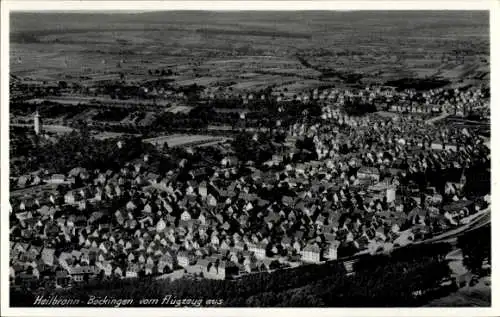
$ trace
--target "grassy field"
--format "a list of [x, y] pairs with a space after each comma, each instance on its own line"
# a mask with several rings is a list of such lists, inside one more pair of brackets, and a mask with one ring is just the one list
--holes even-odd
[[[162, 145], [163, 143], [167, 143], [169, 147], [175, 147], [184, 146], [192, 144], [201, 145], [204, 143], [209, 143], [220, 142], [221, 137], [217, 137], [208, 135], [197, 135], [177, 134], [172, 135], [164, 136], [144, 140], [144, 142], [153, 143], [158, 145]], [[227, 137], [222, 139], [228, 139]]]

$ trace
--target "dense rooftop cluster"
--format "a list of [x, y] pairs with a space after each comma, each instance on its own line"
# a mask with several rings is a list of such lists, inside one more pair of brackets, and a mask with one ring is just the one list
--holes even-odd
[[[227, 142], [210, 148], [218, 154], [209, 156], [206, 148], [190, 149], [177, 158], [167, 152], [175, 165], [159, 173], [157, 156], [146, 153], [113, 169], [100, 170], [76, 167], [65, 175], [43, 171], [21, 176], [14, 180], [19, 189], [11, 193], [11, 275], [13, 283], [36, 286], [42, 281], [61, 287], [91, 278], [161, 275], [181, 269], [186, 274], [215, 279], [236, 278], [241, 275], [331, 260], [359, 253], [387, 252], [455, 226], [488, 206], [488, 189], [478, 193], [468, 190], [469, 172], [489, 168], [489, 150], [475, 129], [433, 124], [418, 116], [406, 115], [381, 116], [376, 113], [360, 116], [348, 115], [339, 104], [346, 99], [360, 98], [361, 102], [372, 102], [379, 94], [392, 99], [396, 92], [370, 88], [355, 95], [352, 91], [312, 92], [312, 99], [333, 99], [323, 104], [320, 116], [314, 120], [303, 120], [275, 129], [285, 134], [282, 142], [274, 142], [270, 159], [254, 162], [233, 144]], [[412, 98], [420, 103], [446, 105], [441, 96], [448, 91], [436, 90], [422, 95], [408, 91], [397, 93], [398, 99]], [[269, 151], [267, 133], [255, 132], [248, 141], [247, 151]], [[473, 101], [483, 96], [481, 90], [463, 94]], [[128, 146], [119, 141], [115, 147]]]

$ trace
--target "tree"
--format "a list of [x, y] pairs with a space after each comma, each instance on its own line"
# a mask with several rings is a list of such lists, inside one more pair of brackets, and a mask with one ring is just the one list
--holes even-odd
[[485, 227], [472, 231], [463, 235], [458, 238], [458, 246], [462, 249], [463, 255], [463, 264], [472, 272], [476, 274], [482, 274], [482, 265], [484, 261], [491, 262], [491, 230], [489, 225]]
[[58, 85], [59, 89], [65, 89], [69, 86], [68, 85], [66, 81], [59, 81]]

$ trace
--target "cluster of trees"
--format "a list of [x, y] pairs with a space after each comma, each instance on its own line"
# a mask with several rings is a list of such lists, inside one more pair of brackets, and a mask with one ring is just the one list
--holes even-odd
[[[47, 101], [45, 101], [39, 105], [36, 105], [23, 102], [14, 102], [10, 104], [10, 109], [11, 113], [15, 116], [29, 116], [37, 110], [42, 118], [54, 118], [62, 116], [66, 118], [70, 118], [86, 110], [88, 108], [83, 105], [65, 105], [58, 103]], [[26, 123], [32, 123], [34, 119], [29, 118]]]
[[100, 111], [92, 118], [93, 120], [102, 121], [120, 121], [124, 119], [124, 118], [128, 116], [129, 112], [128, 110], [121, 108], [116, 108], [118, 109], [108, 110], [104, 110]]
[[302, 156], [304, 161], [314, 160], [317, 159], [316, 147], [315, 146], [313, 138], [309, 137], [304, 137], [306, 138], [300, 138], [296, 140], [296, 148], [301, 151], [298, 155]]
[[206, 28], [196, 29], [196, 33], [206, 34], [204, 35], [214, 34], [237, 35], [252, 36], [277, 37], [291, 38], [304, 39], [311, 39], [312, 35], [310, 34], [295, 32], [278, 31], [258, 30], [252, 30], [224, 29]]
[[287, 290], [283, 292], [263, 292], [248, 298], [245, 303], [247, 306], [266, 307], [280, 306], [285, 307], [382, 307], [409, 306], [419, 306], [427, 299], [431, 297], [435, 291], [439, 290], [440, 282], [449, 275], [448, 266], [437, 255], [421, 254], [417, 251], [420, 256], [399, 255], [388, 256], [382, 255], [369, 257], [362, 260], [356, 265], [356, 274], [349, 276], [336, 272], [302, 287]]
[[469, 232], [463, 235], [458, 238], [458, 245], [462, 250], [464, 258], [464, 265], [472, 272], [479, 275], [483, 275], [484, 272], [482, 268], [484, 262], [485, 262], [491, 265], [491, 226], [489, 225], [473, 231]]
[[276, 150], [271, 140], [267, 137], [261, 136], [256, 139], [254, 139], [252, 135], [248, 133], [239, 133], [233, 141], [233, 148], [238, 159], [242, 161], [253, 161], [257, 164], [261, 164], [267, 160], [271, 159]]
[[449, 84], [450, 82], [449, 80], [430, 78], [402, 78], [404, 79], [392, 80], [385, 83], [386, 86], [391, 86], [396, 87], [396, 90], [401, 91], [405, 89], [427, 90], [439, 88]]
[[126, 85], [119, 83], [108, 83], [101, 86], [96, 87], [95, 95], [101, 95], [99, 94], [108, 95], [113, 99], [128, 99], [132, 97], [144, 97], [144, 94], [140, 87], [132, 85]]
[[[375, 306], [379, 307], [400, 306], [418, 306], [441, 290], [440, 283], [450, 275], [444, 256], [449, 250], [449, 245], [445, 244], [417, 246], [388, 255], [369, 256], [362, 258], [354, 265], [355, 274], [347, 276], [345, 266], [340, 260], [317, 265], [305, 265], [294, 269], [280, 270], [271, 273], [265, 272], [248, 275], [236, 280], [215, 280], [184, 278], [175, 281], [153, 280], [148, 277], [127, 280], [91, 281], [79, 285], [68, 291], [63, 291], [60, 296], [70, 293], [73, 298], [81, 298], [84, 304], [89, 296], [105, 296], [119, 298], [163, 298], [167, 293], [177, 298], [210, 298], [223, 299], [223, 306], [236, 307], [252, 306], [257, 307], [287, 306], [292, 307], [317, 306], [338, 307]], [[27, 294], [22, 291], [11, 290], [11, 305], [17, 306], [25, 304], [32, 305], [31, 299], [40, 294]]]
[[157, 131], [173, 131], [177, 129], [194, 130], [205, 129], [207, 126], [207, 122], [204, 117], [207, 113], [200, 113], [199, 116], [193, 113], [193, 115], [189, 114], [165, 112], [158, 115], [154, 121], [150, 124], [150, 129]]
[[74, 131], [61, 137], [55, 143], [26, 140], [24, 146], [16, 149], [16, 155], [25, 157], [24, 158], [11, 163], [12, 172], [16, 174], [22, 174], [42, 168], [62, 173], [66, 173], [73, 168], [78, 166], [92, 169], [97, 167], [103, 169], [116, 169], [121, 167], [127, 162], [149, 151], [153, 150], [150, 145], [144, 144], [140, 138], [130, 138], [125, 141], [125, 146], [119, 148], [115, 140], [110, 139], [106, 140], [99, 140], [92, 138], [88, 131], [84, 130], [80, 132]]
[[344, 103], [342, 107], [343, 111], [349, 115], [354, 116], [360, 116], [368, 113], [372, 113], [377, 111], [377, 109], [375, 105], [371, 103], [367, 103], [354, 99], [349, 99]]
[[148, 72], [149, 75], [152, 76], [171, 76], [173, 73], [174, 72], [170, 69], [164, 70], [166, 69], [154, 69], [156, 70], [149, 69]]

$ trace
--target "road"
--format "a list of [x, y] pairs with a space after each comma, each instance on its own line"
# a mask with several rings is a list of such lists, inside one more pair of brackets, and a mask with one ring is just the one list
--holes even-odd
[[491, 212], [490, 207], [484, 211], [484, 214], [476, 218], [469, 223], [459, 227], [443, 233], [430, 239], [425, 240], [414, 243], [415, 244], [427, 243], [450, 242], [454, 242], [461, 235], [468, 232], [478, 229], [491, 223], [491, 216], [490, 214]]
[[[439, 243], [444, 242], [453, 243], [463, 234], [471, 231], [476, 230], [487, 225], [491, 223], [491, 207], [489, 207], [482, 211], [482, 215], [475, 218], [469, 223], [445, 232], [429, 239], [414, 242], [394, 249], [404, 248], [409, 247], [420, 244]], [[364, 256], [368, 254], [367, 250], [357, 253], [352, 256], [343, 258], [339, 258], [333, 261], [356, 261], [359, 257]]]
[[442, 112], [444, 113], [436, 117], [434, 117], [428, 120], [426, 120], [426, 123], [432, 124], [437, 121], [444, 119], [450, 115], [450, 114], [446, 113], [448, 112]]

